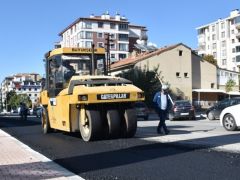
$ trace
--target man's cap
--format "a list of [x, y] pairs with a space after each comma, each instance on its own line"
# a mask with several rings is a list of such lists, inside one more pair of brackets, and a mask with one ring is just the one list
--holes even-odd
[[162, 84], [162, 90], [167, 90], [168, 89], [168, 85], [166, 84]]

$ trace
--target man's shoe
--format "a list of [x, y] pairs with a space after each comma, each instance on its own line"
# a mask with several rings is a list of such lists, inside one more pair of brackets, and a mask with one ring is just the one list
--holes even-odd
[[166, 133], [165, 134], [167, 135], [171, 132], [168, 130], [164, 132]]
[[161, 130], [158, 128], [157, 131], [158, 134], [162, 134]]

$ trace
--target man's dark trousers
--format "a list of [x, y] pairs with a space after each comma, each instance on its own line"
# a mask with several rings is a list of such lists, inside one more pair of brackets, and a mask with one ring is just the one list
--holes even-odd
[[165, 121], [167, 117], [167, 110], [158, 109], [160, 110], [157, 111], [160, 119], [157, 130], [159, 134], [160, 132], [161, 134], [161, 129], [162, 127], [166, 135], [167, 134], [169, 133], [169, 129], [168, 131], [166, 124], [165, 123]]

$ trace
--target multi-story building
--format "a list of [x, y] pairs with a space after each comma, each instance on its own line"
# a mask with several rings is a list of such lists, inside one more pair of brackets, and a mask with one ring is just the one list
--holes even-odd
[[236, 92], [239, 91], [239, 73], [235, 71], [232, 71], [224, 69], [218, 68], [217, 74], [218, 86], [219, 89], [226, 90], [226, 84], [229, 80], [233, 80], [235, 82], [235, 86], [231, 88], [233, 89], [232, 90]]
[[225, 69], [233, 71], [239, 71], [240, 59], [240, 14], [238, 9], [231, 11], [231, 12], [229, 17], [223, 19], [219, 19], [216, 21], [196, 28], [198, 32], [198, 54], [200, 55], [209, 54], [213, 55], [216, 60], [219, 67]]
[[41, 84], [41, 78], [39, 74], [33, 73], [20, 73], [5, 78], [2, 82], [1, 85], [1, 97], [2, 95], [1, 102], [2, 104], [4, 109], [6, 109], [7, 103], [6, 101], [7, 93], [11, 91], [15, 91], [18, 94], [27, 94], [32, 102], [33, 105], [37, 103], [38, 98], [39, 98], [42, 87]]
[[87, 48], [91, 48], [93, 43], [96, 47], [105, 47], [106, 33], [110, 34], [110, 40], [111, 38], [110, 47], [110, 57], [112, 62], [129, 57], [128, 56], [129, 52], [133, 51], [134, 45], [139, 38], [142, 42], [146, 44], [148, 38], [146, 34], [147, 30], [145, 26], [131, 25], [129, 22], [124, 16], [120, 16], [118, 13], [114, 16], [110, 16], [109, 13], [105, 13], [100, 16], [96, 16], [92, 15], [88, 18], [79, 18], [58, 34], [62, 39], [59, 43], [61, 47], [72, 47]]

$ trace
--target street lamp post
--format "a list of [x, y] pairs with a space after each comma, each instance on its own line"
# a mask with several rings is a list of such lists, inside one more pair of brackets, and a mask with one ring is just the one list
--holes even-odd
[[236, 66], [238, 67], [238, 82], [239, 84], [238, 83], [239, 91], [240, 93], [240, 65]]

